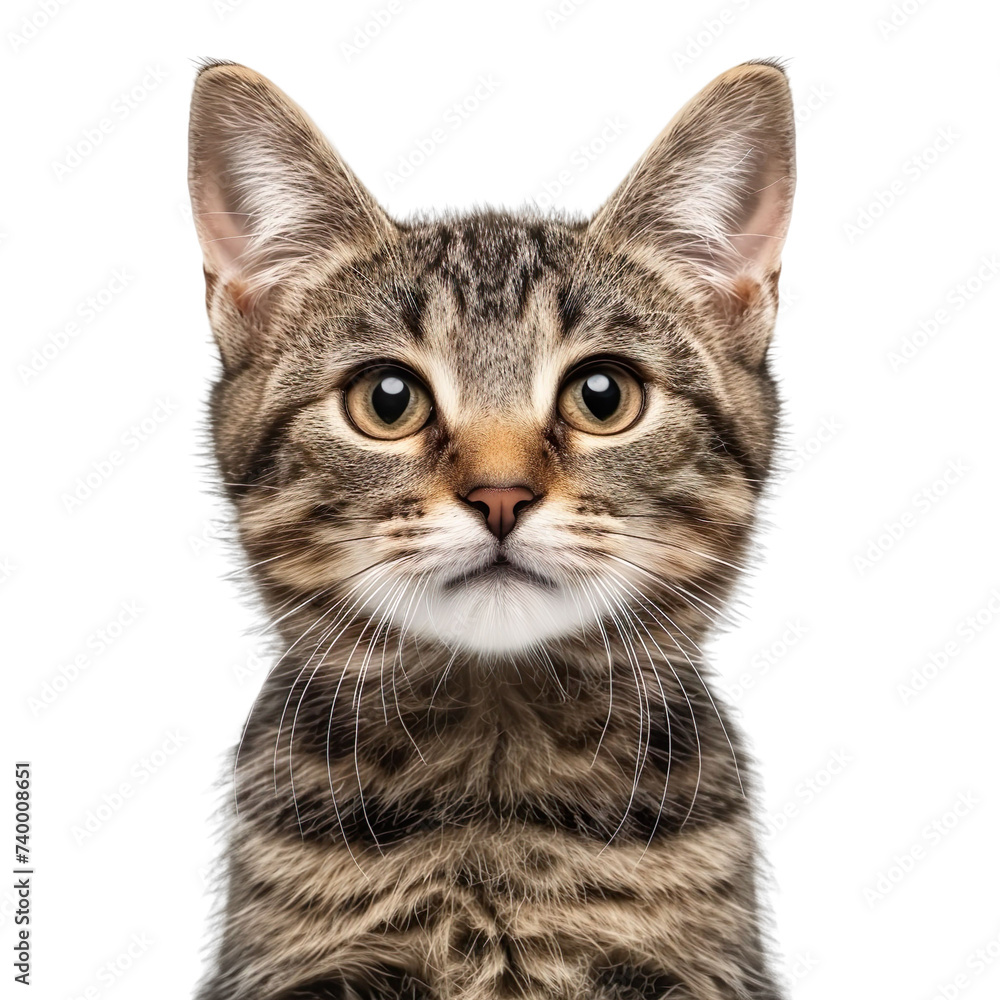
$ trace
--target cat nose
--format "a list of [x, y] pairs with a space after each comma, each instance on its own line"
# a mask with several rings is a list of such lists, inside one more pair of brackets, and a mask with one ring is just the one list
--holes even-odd
[[482, 512], [489, 530], [500, 540], [513, 529], [518, 513], [537, 499], [536, 495], [525, 486], [492, 488], [487, 486], [474, 489], [462, 498], [467, 504]]

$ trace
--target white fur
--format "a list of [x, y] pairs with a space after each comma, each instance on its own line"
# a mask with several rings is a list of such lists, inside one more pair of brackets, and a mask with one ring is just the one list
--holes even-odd
[[[600, 566], [583, 560], [572, 533], [566, 528], [568, 516], [551, 505], [549, 512], [535, 511], [520, 524], [505, 552], [512, 565], [551, 579], [555, 586], [502, 576], [474, 577], [474, 570], [493, 563], [499, 546], [477, 512], [448, 508], [430, 518], [428, 537], [433, 539], [419, 558], [420, 571], [401, 569], [365, 601], [365, 609], [377, 619], [384, 614], [396, 626], [409, 633], [456, 649], [487, 657], [529, 652], [555, 640], [597, 628], [599, 618], [607, 612], [608, 602], [628, 602], [629, 594], [619, 577], [601, 572]], [[471, 577], [464, 582], [448, 584], [461, 576]]]

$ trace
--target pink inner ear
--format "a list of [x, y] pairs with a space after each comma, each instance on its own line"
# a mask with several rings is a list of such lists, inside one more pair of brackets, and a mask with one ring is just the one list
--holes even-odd
[[761, 278], [778, 268], [787, 221], [788, 204], [787, 175], [774, 176], [774, 169], [762, 172], [763, 187], [754, 192], [757, 196], [755, 205], [742, 224], [742, 231], [729, 236], [730, 241], [740, 258], [732, 263], [737, 271], [747, 270]]
[[246, 231], [250, 216], [246, 213], [232, 211], [233, 207], [225, 192], [212, 180], [207, 180], [195, 210], [198, 226], [202, 233], [205, 253], [209, 256], [216, 272], [224, 278], [241, 275], [240, 259], [250, 246], [252, 236]]

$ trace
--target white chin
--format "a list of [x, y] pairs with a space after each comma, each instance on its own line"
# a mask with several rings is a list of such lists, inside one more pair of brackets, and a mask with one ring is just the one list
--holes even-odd
[[447, 588], [430, 590], [408, 611], [405, 629], [419, 637], [437, 641], [450, 647], [487, 655], [516, 654], [583, 630], [594, 622], [595, 614], [586, 599], [562, 586], [548, 587], [522, 580], [476, 579]]

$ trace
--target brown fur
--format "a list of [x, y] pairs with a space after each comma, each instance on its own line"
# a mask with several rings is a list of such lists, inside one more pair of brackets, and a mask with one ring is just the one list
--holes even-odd
[[[388, 218], [298, 107], [267, 81], [243, 67], [211, 63], [199, 76], [192, 107], [191, 190], [206, 262], [209, 312], [224, 366], [211, 403], [216, 454], [254, 580], [272, 618], [281, 653], [254, 707], [234, 761], [237, 808], [230, 821], [221, 945], [199, 994], [202, 1000], [342, 998], [673, 1000], [774, 1000], [778, 995], [763, 941], [749, 763], [724, 707], [712, 697], [700, 651], [745, 557], [773, 447], [778, 403], [765, 356], [777, 305], [776, 281], [794, 181], [791, 105], [783, 72], [771, 63], [749, 63], [721, 76], [679, 113], [608, 202], [589, 223], [496, 212], [401, 224]], [[362, 366], [389, 361], [412, 372], [435, 398], [432, 419], [419, 432], [396, 441], [367, 437], [350, 423], [343, 391]], [[617, 434], [587, 434], [559, 418], [559, 388], [581, 363], [609, 356], [628, 366], [643, 387], [644, 411]], [[461, 498], [479, 486], [524, 486], [537, 498], [501, 541]]]

